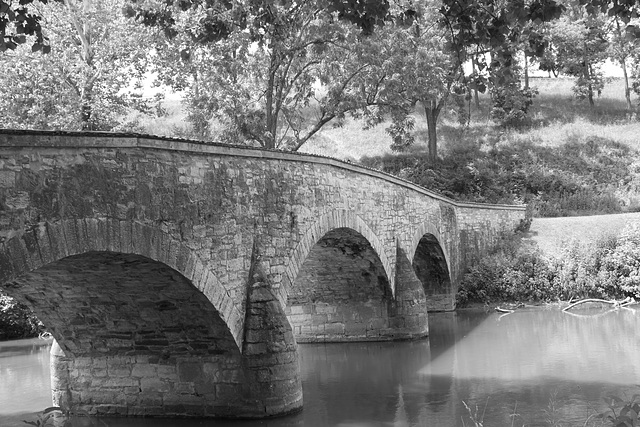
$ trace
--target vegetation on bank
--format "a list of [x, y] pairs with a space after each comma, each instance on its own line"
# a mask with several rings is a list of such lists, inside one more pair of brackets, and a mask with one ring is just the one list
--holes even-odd
[[0, 293], [0, 341], [14, 339], [37, 337], [42, 328], [42, 324], [34, 315], [29, 308], [10, 297]]
[[493, 203], [526, 203], [534, 217], [549, 217], [626, 212], [640, 209], [640, 164], [637, 159], [637, 152], [611, 139], [599, 137], [589, 137], [584, 141], [569, 140], [563, 145], [556, 147], [542, 146], [529, 141], [484, 145], [478, 144], [460, 145], [452, 149], [436, 164], [429, 162], [423, 154], [392, 155], [362, 159], [363, 164], [396, 175], [457, 200]]
[[587, 244], [567, 244], [559, 257], [546, 257], [533, 242], [521, 239], [521, 235], [506, 236], [500, 245], [474, 265], [463, 278], [457, 296], [459, 307], [471, 302], [489, 303], [507, 301], [535, 301], [542, 302], [574, 300], [584, 298], [622, 299], [628, 296], [640, 300], [640, 224], [630, 224], [618, 237], [606, 236]]
[[[638, 211], [640, 207], [640, 158], [637, 138], [638, 120], [626, 113], [618, 82], [610, 87], [598, 101], [601, 108], [592, 109], [571, 98], [571, 79], [545, 79], [532, 81], [540, 92], [531, 108], [530, 121], [516, 128], [496, 126], [490, 119], [491, 107], [488, 99], [481, 97], [480, 108], [471, 107], [471, 120], [466, 126], [458, 125], [456, 111], [448, 111], [443, 119], [440, 158], [437, 162], [429, 161], [426, 149], [417, 145], [410, 152], [396, 154], [387, 150], [384, 154], [360, 158], [362, 164], [396, 175], [457, 200], [494, 203], [527, 203], [532, 217], [550, 217], [603, 214]], [[354, 126], [349, 128], [349, 140], [370, 141], [383, 138], [382, 131], [357, 131]], [[334, 140], [348, 137], [337, 132], [323, 134]], [[417, 132], [424, 132], [422, 121], [418, 120]], [[330, 153], [340, 157], [340, 152]]]

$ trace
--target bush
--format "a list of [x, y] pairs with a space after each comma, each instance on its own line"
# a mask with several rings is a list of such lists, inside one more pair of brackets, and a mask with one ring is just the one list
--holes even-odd
[[429, 161], [426, 154], [401, 154], [362, 159], [363, 164], [398, 176], [457, 200], [493, 203], [525, 203], [529, 205], [533, 216], [542, 217], [584, 215], [622, 212], [633, 209], [638, 200], [636, 184], [640, 182], [640, 168], [634, 160], [636, 153], [626, 146], [606, 138], [590, 137], [582, 142], [570, 136], [564, 146], [557, 147], [542, 147], [529, 142], [520, 142], [507, 145], [497, 145], [484, 150], [478, 145], [457, 145], [445, 153], [440, 162], [434, 164]]
[[533, 103], [533, 99], [538, 93], [537, 89], [527, 88], [520, 88], [516, 86], [499, 86], [492, 89], [491, 94], [493, 103], [493, 107], [490, 114], [492, 120], [501, 126], [508, 127], [518, 127], [526, 122], [528, 110]]
[[534, 243], [521, 241], [518, 235], [504, 239], [502, 243], [487, 256], [474, 265], [463, 278], [457, 296], [458, 304], [462, 306], [468, 302], [523, 301], [546, 301], [591, 298], [622, 299], [626, 297], [640, 298], [640, 225], [634, 224], [625, 229], [619, 237], [604, 237], [589, 245], [568, 244], [558, 258], [550, 259], [544, 258]]
[[42, 328], [42, 324], [26, 306], [17, 302], [13, 299], [5, 295], [0, 294], [0, 341], [5, 340], [33, 337], [38, 335]]

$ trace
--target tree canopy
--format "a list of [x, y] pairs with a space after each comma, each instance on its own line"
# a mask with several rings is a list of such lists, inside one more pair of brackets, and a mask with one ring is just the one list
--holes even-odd
[[[309, 0], [0, 0], [0, 64], [5, 82], [1, 95], [13, 102], [0, 106], [4, 115], [4, 125], [112, 129], [117, 115], [123, 117], [127, 111], [148, 109], [149, 105], [132, 95], [128, 82], [153, 74], [158, 82], [182, 93], [192, 137], [296, 151], [328, 124], [340, 126], [348, 115], [362, 120], [366, 127], [386, 122], [393, 148], [402, 149], [413, 142], [415, 112], [422, 110], [427, 120], [431, 160], [437, 159], [436, 127], [440, 112], [451, 98], [461, 105], [471, 97], [471, 91], [489, 89], [494, 105], [492, 116], [502, 124], [524, 116], [535, 92], [521, 86], [521, 59], [539, 58], [540, 67], [578, 77], [576, 94], [591, 99], [602, 83], [597, 66], [607, 55], [625, 63], [635, 55], [637, 4], [620, 0]], [[610, 37], [610, 22], [616, 22], [617, 38]], [[474, 63], [471, 74], [463, 65]], [[577, 9], [583, 16], [569, 17]]]

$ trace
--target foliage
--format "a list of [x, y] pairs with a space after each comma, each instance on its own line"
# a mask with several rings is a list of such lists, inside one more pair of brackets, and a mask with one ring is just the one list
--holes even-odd
[[614, 427], [630, 427], [637, 426], [640, 421], [640, 395], [636, 394], [628, 401], [626, 401], [617, 396], [608, 396], [605, 400], [609, 408], [608, 410], [597, 415], [597, 418], [607, 421]]
[[[187, 109], [196, 134], [208, 139], [212, 137], [212, 123], [218, 126], [222, 141], [296, 150], [328, 122], [341, 119], [345, 114], [375, 104], [378, 86], [365, 84], [372, 50], [365, 35], [389, 18], [390, 9], [387, 1], [371, 2], [326, 0], [280, 1], [250, 0], [233, 2], [220, 0], [205, 5], [198, 2], [141, 2], [127, 9], [128, 15], [145, 24], [162, 28], [168, 38], [156, 45], [157, 54], [155, 64], [160, 80], [178, 90], [186, 90]], [[412, 10], [399, 10], [400, 19], [408, 18]]]
[[[415, 136], [413, 111], [419, 106], [424, 112], [427, 120], [427, 139], [431, 161], [437, 161], [437, 138], [436, 127], [439, 116], [449, 97], [462, 98], [467, 90], [465, 76], [458, 57], [448, 49], [447, 33], [440, 27], [434, 24], [439, 13], [434, 5], [426, 4], [416, 8], [416, 13], [410, 23], [393, 24], [379, 30], [367, 40], [368, 48], [367, 62], [370, 66], [363, 81], [367, 93], [375, 93], [375, 88], [380, 88], [375, 108], [363, 108], [362, 113], [369, 127], [382, 122], [389, 116], [391, 124], [385, 129], [392, 139], [391, 150], [401, 151], [413, 144]], [[358, 110], [355, 115], [359, 116]]]
[[529, 142], [515, 142], [485, 147], [478, 145], [459, 145], [449, 150], [438, 164], [431, 163], [426, 156], [417, 154], [363, 158], [362, 164], [400, 176], [417, 184], [458, 200], [494, 203], [527, 203], [534, 216], [561, 216], [619, 212], [623, 210], [626, 191], [637, 191], [632, 183], [640, 181], [640, 172], [634, 162], [634, 151], [623, 145], [604, 138], [590, 137], [580, 143], [570, 137], [561, 147], [545, 147]]
[[42, 327], [41, 323], [26, 306], [5, 295], [0, 294], [0, 341], [13, 339], [33, 337], [38, 335]]
[[457, 297], [459, 305], [471, 301], [483, 302], [502, 301], [541, 301], [564, 300], [579, 298], [611, 298], [640, 297], [640, 226], [636, 224], [628, 226], [619, 238], [604, 237], [587, 247], [582, 247], [569, 243], [560, 257], [549, 259], [544, 257], [533, 243], [520, 240], [519, 235], [508, 236], [487, 256], [478, 261], [463, 278]]
[[0, 87], [0, 97], [7, 102], [0, 103], [0, 127], [78, 130], [131, 130], [136, 125], [123, 118], [132, 110], [150, 111], [150, 104], [141, 98], [139, 88], [146, 69], [146, 51], [144, 46], [151, 36], [149, 32], [136, 26], [122, 16], [120, 9], [125, 3], [121, 0], [101, 0], [77, 2], [73, 0], [65, 0], [61, 3], [41, 4], [31, 6], [39, 12], [43, 29], [49, 36], [52, 51], [50, 55], [35, 54], [25, 45], [17, 47], [13, 52], [6, 52], [0, 62], [0, 71], [3, 76], [3, 83]]
[[493, 107], [490, 113], [491, 119], [500, 125], [506, 127], [517, 127], [521, 125], [525, 122], [529, 108], [533, 103], [533, 99], [538, 93], [536, 89], [528, 88], [521, 88], [515, 85], [502, 86], [492, 87], [491, 93], [492, 95]]
[[599, 67], [609, 55], [609, 44], [606, 31], [607, 26], [602, 15], [587, 15], [580, 9], [576, 9], [576, 13], [567, 14], [552, 25], [546, 27], [547, 36], [550, 45], [549, 52], [540, 63], [540, 69], [556, 72], [561, 72], [576, 78], [573, 90], [577, 98], [589, 100], [590, 105], [594, 105], [593, 94], [599, 94], [604, 86], [604, 79]]
[[[50, 47], [48, 44], [48, 39], [43, 32], [41, 24], [41, 16], [28, 7], [33, 0], [22, 0], [18, 2], [10, 0], [0, 0], [0, 53], [10, 50], [16, 49], [18, 45], [23, 44], [27, 42], [27, 36], [33, 36], [32, 41], [31, 50], [35, 52], [50, 53]], [[48, 0], [39, 0], [44, 4]]]

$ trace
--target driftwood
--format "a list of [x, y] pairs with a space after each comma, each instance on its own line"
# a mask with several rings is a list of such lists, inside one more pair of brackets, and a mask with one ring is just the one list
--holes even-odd
[[635, 299], [628, 297], [622, 300], [608, 300], [592, 298], [580, 300], [565, 307], [562, 311], [567, 311], [576, 306], [584, 303], [588, 303], [593, 302], [610, 304], [616, 308], [620, 307], [624, 307], [636, 303]]

